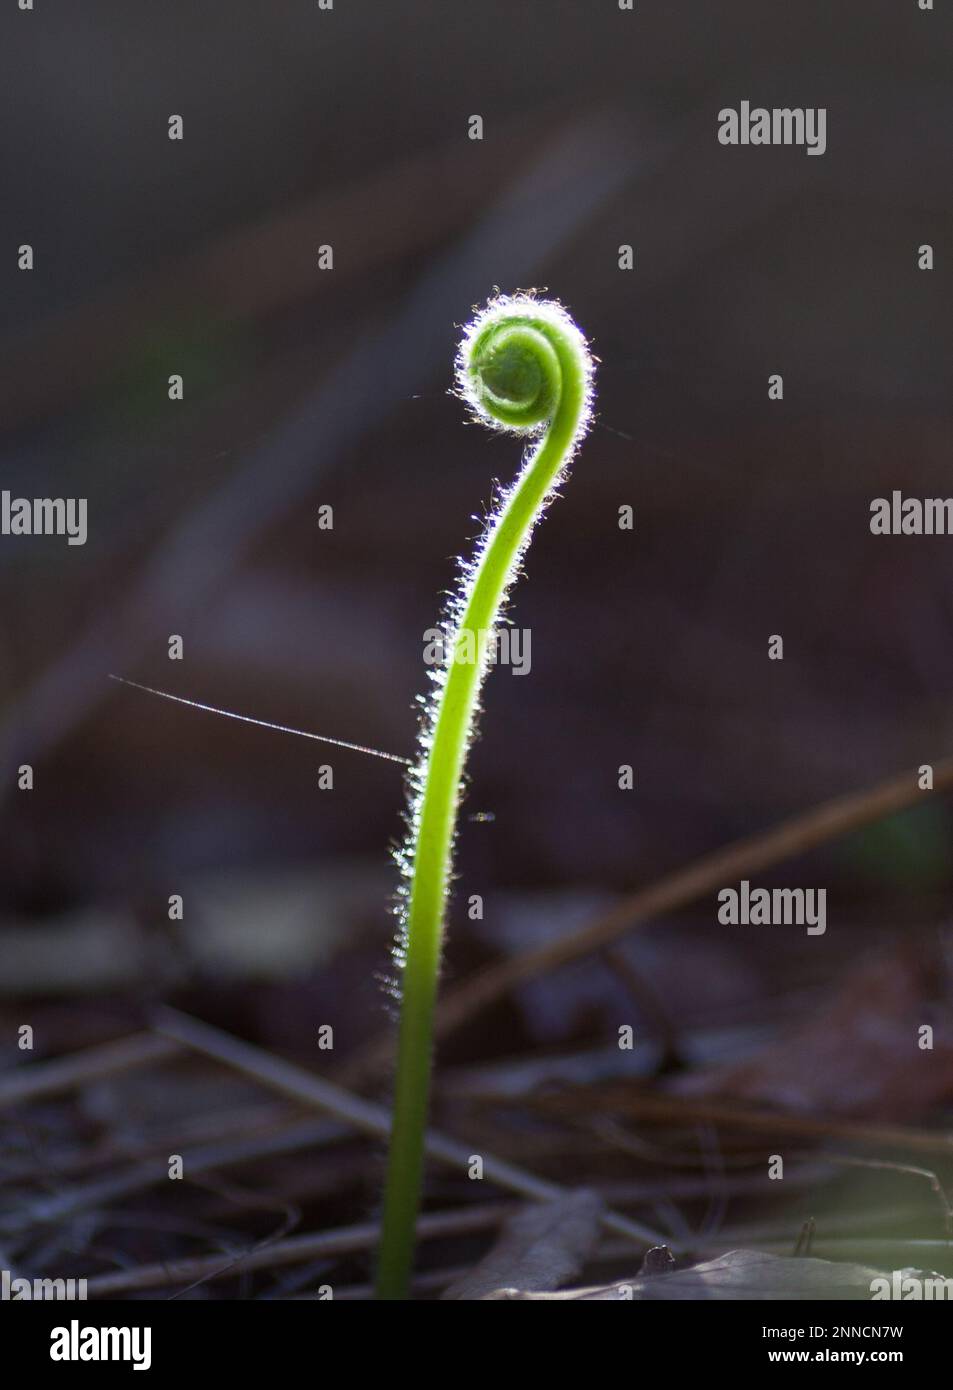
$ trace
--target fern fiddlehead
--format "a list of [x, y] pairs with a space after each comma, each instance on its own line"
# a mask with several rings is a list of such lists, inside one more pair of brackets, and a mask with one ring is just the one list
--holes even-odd
[[379, 1298], [406, 1298], [413, 1260], [415, 1228], [422, 1178], [424, 1138], [429, 1100], [433, 1018], [461, 783], [488, 660], [488, 645], [534, 527], [553, 496], [588, 426], [591, 412], [593, 360], [584, 336], [561, 305], [524, 294], [494, 297], [466, 328], [456, 364], [458, 390], [478, 420], [503, 431], [537, 436], [517, 476], [500, 501], [471, 562], [463, 568], [459, 592], [452, 601], [445, 622], [444, 659], [434, 673], [435, 686], [422, 723], [418, 759], [409, 776], [408, 840], [397, 856], [402, 874], [398, 963], [402, 969], [402, 995], [393, 1114], [377, 1284]]

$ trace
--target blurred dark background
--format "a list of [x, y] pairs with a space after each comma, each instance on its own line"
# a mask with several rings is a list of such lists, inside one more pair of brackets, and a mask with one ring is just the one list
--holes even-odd
[[[238, 711], [407, 754], [413, 751], [423, 640], [492, 491], [518, 464], [514, 443], [468, 427], [448, 389], [459, 324], [494, 288], [547, 287], [574, 311], [600, 356], [597, 426], [533, 547], [511, 616], [532, 632], [532, 674], [491, 678], [466, 809], [496, 818], [462, 826], [449, 973], [583, 919], [593, 908], [734, 837], [953, 749], [950, 538], [871, 538], [869, 500], [890, 491], [945, 496], [950, 490], [952, 23], [906, 0], [638, 4], [629, 14], [610, 0], [456, 4], [297, 0], [40, 3], [31, 15], [6, 5], [2, 21], [4, 185], [0, 475], [13, 494], [88, 497], [89, 542], [1, 540], [0, 669], [5, 775], [0, 872], [0, 948], [5, 1001], [55, 1000], [45, 1046], [83, 1040], [71, 998], [98, 999], [107, 1007], [199, 990], [203, 1011], [305, 1053], [317, 1019], [337, 1020], [345, 1048], [381, 1019], [374, 969], [387, 970], [389, 846], [401, 829], [398, 767], [187, 711], [108, 682], [109, 671]], [[830, 889], [828, 942], [944, 926], [950, 877], [950, 810], [940, 798], [776, 876]], [[698, 956], [698, 993], [734, 1008], [757, 992], [756, 956], [831, 963], [822, 941], [713, 938], [714, 909], [705, 904], [679, 924]], [[719, 146], [716, 113], [740, 103], [828, 108], [828, 152]], [[665, 958], [658, 935], [640, 946], [648, 973], [691, 990], [690, 958]], [[557, 1003], [554, 1034], [593, 1026], [586, 1007]], [[518, 1037], [485, 1029], [470, 1051], [502, 1049]], [[19, 763], [35, 765], [35, 791], [14, 790]], [[469, 923], [462, 899], [479, 891], [486, 920]], [[172, 892], [185, 895], [184, 923], [165, 920]], [[34, 245], [35, 271], [17, 270], [16, 247]], [[768, 402], [767, 377], [784, 374], [784, 402]], [[317, 790], [319, 763], [333, 763], [334, 792]], [[183, 635], [185, 661], [167, 660], [168, 634]], [[183, 374], [185, 401], [167, 400], [169, 374]], [[634, 766], [635, 791], [617, 790], [619, 764]], [[935, 245], [936, 269], [916, 268], [922, 242]], [[184, 141], [167, 140], [169, 115], [184, 117]], [[784, 635], [784, 662], [766, 659], [773, 633]], [[634, 533], [616, 526], [623, 503], [635, 507]], [[466, 138], [470, 114], [484, 117], [483, 142]], [[317, 268], [322, 244], [333, 245], [334, 270]], [[623, 243], [634, 247], [634, 270], [617, 268]]]

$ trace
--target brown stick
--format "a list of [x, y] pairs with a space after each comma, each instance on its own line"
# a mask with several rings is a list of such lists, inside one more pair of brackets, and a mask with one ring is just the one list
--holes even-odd
[[[599, 1111], [631, 1116], [643, 1123], [669, 1125], [707, 1123], [725, 1129], [767, 1134], [777, 1144], [785, 1138], [836, 1140], [874, 1146], [883, 1149], [938, 1154], [953, 1158], [953, 1133], [845, 1118], [793, 1113], [750, 1107], [717, 1098], [685, 1096], [646, 1091], [629, 1083], [601, 1087], [586, 1098], [589, 1103], [598, 1102]], [[571, 1114], [580, 1108], [571, 1092], [564, 1095], [542, 1095], [534, 1099], [534, 1107], [547, 1113]], [[819, 1161], [827, 1162], [827, 1154], [822, 1151], [815, 1156]]]
[[[327, 1111], [359, 1131], [376, 1138], [384, 1138], [390, 1134], [391, 1118], [388, 1108], [362, 1098], [307, 1071], [190, 1016], [168, 1008], [157, 1010], [154, 1025], [160, 1034], [214, 1058], [262, 1084], [305, 1105]], [[482, 1150], [483, 1174], [488, 1181], [535, 1202], [551, 1202], [566, 1195], [566, 1189]], [[468, 1170], [474, 1149], [434, 1130], [428, 1130], [424, 1144], [427, 1156], [456, 1169]], [[601, 1213], [601, 1226], [640, 1244], [658, 1244], [663, 1237], [642, 1224], [608, 1210]], [[673, 1248], [678, 1248], [672, 1240], [667, 1241]]]
[[83, 1050], [55, 1060], [34, 1062], [0, 1078], [0, 1107], [11, 1106], [65, 1092], [83, 1084], [145, 1065], [169, 1060], [180, 1052], [180, 1046], [168, 1038], [162, 1038], [153, 1033], [142, 1033]]
[[[371, 1249], [376, 1245], [380, 1230], [378, 1222], [368, 1223], [298, 1236], [253, 1247], [237, 1255], [230, 1256], [227, 1252], [168, 1261], [90, 1278], [86, 1281], [89, 1298], [113, 1297], [119, 1293], [230, 1276], [261, 1269], [270, 1269], [318, 1258], [328, 1258]], [[489, 1229], [497, 1226], [504, 1217], [519, 1208], [511, 1202], [486, 1204], [420, 1216], [417, 1225], [418, 1240]]]
[[[835, 798], [803, 814], [792, 817], [770, 831], [733, 842], [628, 897], [580, 931], [481, 970], [447, 992], [438, 1007], [435, 1022], [435, 1037], [445, 1036], [523, 982], [606, 947], [636, 926], [677, 910], [741, 878], [747, 877], [911, 806], [922, 796], [915, 772], [910, 769], [866, 790]], [[391, 1034], [376, 1039], [351, 1062], [344, 1075], [351, 1086], [373, 1078], [388, 1062], [394, 1045]], [[953, 789], [953, 756], [934, 765], [934, 791]]]

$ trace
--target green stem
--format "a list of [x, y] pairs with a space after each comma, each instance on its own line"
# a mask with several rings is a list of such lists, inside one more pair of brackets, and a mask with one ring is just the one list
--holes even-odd
[[521, 432], [545, 430], [491, 523], [449, 616], [456, 619], [439, 679], [436, 708], [423, 723], [420, 761], [411, 779], [410, 843], [399, 857], [410, 882], [404, 900], [400, 954], [403, 971], [397, 1069], [377, 1287], [379, 1298], [407, 1298], [414, 1251], [430, 1084], [433, 1019], [461, 784], [487, 662], [484, 641], [495, 629], [505, 597], [532, 532], [588, 424], [592, 364], [584, 338], [560, 306], [519, 296], [494, 300], [468, 329], [457, 365], [461, 390], [479, 418], [497, 427]]

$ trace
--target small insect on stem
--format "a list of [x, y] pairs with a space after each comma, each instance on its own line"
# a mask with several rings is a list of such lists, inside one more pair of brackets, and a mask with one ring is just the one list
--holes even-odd
[[402, 968], [402, 999], [392, 1128], [377, 1279], [378, 1297], [390, 1299], [408, 1297], [421, 1186], [431, 1067], [432, 1026], [462, 778], [487, 663], [489, 643], [534, 527], [565, 476], [569, 462], [587, 430], [591, 415], [593, 360], [585, 339], [568, 313], [557, 303], [522, 294], [494, 298], [467, 326], [457, 360], [457, 388], [477, 419], [495, 429], [536, 437], [514, 482], [505, 492], [490, 518], [473, 560], [461, 566], [461, 583], [445, 617], [446, 653], [420, 728], [420, 758], [409, 774], [408, 838], [396, 857], [402, 874], [397, 962]]

